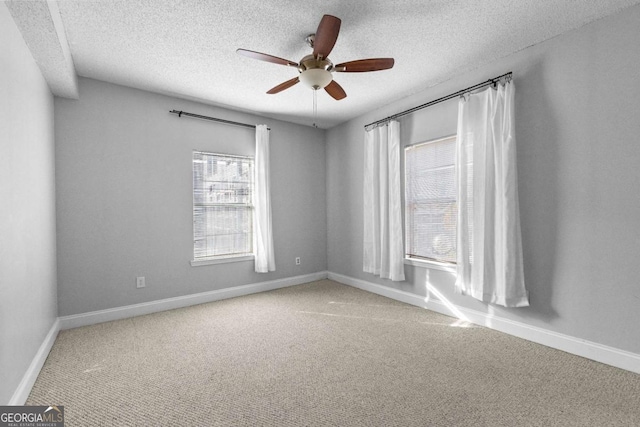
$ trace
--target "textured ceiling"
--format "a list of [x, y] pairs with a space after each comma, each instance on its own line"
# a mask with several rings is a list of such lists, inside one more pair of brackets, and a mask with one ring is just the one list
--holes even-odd
[[334, 73], [334, 78], [346, 90], [347, 98], [337, 102], [323, 91], [318, 92], [318, 127], [328, 128], [482, 65], [640, 2], [636, 0], [538, 0], [534, 1], [496, 0], [405, 0], [327, 0], [323, 2], [285, 0], [209, 1], [183, 0], [57, 1], [77, 75], [189, 99], [309, 125], [313, 124], [312, 91], [300, 84], [276, 95], [266, 95], [268, 89], [297, 75], [297, 69], [249, 59], [235, 54], [237, 48], [259, 51], [297, 62], [312, 51], [304, 42], [305, 36], [314, 32], [324, 13], [342, 18], [341, 32], [329, 58], [335, 63], [374, 57], [395, 57], [395, 67], [390, 70], [367, 73]]

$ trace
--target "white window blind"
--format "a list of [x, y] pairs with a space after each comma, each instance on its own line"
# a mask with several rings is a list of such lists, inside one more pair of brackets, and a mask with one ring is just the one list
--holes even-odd
[[456, 263], [456, 224], [457, 216], [455, 170], [455, 149], [456, 137], [454, 136], [405, 147], [405, 175], [406, 257], [453, 263]]
[[252, 254], [253, 202], [253, 172], [254, 162], [253, 158], [193, 151], [193, 218], [194, 240], [194, 260], [218, 257], [240, 256]]

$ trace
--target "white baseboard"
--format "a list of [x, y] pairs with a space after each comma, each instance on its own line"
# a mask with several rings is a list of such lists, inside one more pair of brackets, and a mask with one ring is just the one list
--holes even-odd
[[324, 271], [315, 273], [268, 281], [194, 294], [143, 303], [108, 309], [60, 317], [60, 330], [64, 330], [84, 326], [148, 314], [205, 303], [277, 289], [319, 280], [327, 278], [328, 273]]
[[427, 309], [463, 320], [563, 351], [609, 365], [640, 374], [640, 355], [608, 346], [518, 322], [436, 300], [427, 298], [411, 293], [391, 288], [340, 274], [329, 272], [328, 278], [335, 281], [396, 300]]
[[75, 315], [59, 317], [53, 324], [8, 404], [13, 405], [20, 405], [24, 404], [51, 349], [60, 330], [89, 325], [199, 304], [287, 287], [328, 278], [335, 281], [396, 300], [454, 317], [583, 357], [640, 374], [640, 355], [622, 350], [491, 315], [440, 301], [425, 298], [418, 295], [343, 275], [324, 271], [310, 274], [178, 297]]
[[60, 324], [59, 319], [56, 319], [38, 350], [16, 390], [10, 400], [8, 404], [12, 406], [20, 405], [24, 405], [37, 378], [41, 369], [44, 364], [53, 345], [60, 329]]

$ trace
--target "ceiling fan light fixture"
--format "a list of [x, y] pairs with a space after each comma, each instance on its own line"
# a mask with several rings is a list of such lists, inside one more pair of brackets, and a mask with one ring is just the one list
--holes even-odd
[[302, 71], [299, 77], [300, 82], [312, 89], [316, 90], [324, 88], [332, 81], [332, 77], [331, 72], [324, 69], [318, 68], [313, 69], [309, 69]]
[[298, 63], [282, 58], [271, 55], [244, 49], [237, 49], [238, 54], [251, 58], [263, 61], [297, 68], [299, 75], [276, 86], [268, 91], [267, 94], [276, 94], [291, 87], [300, 82], [305, 86], [314, 90], [314, 100], [317, 95], [315, 91], [323, 88], [334, 100], [342, 100], [347, 96], [344, 90], [332, 77], [332, 72], [358, 73], [391, 69], [394, 64], [394, 58], [374, 58], [343, 62], [335, 66], [329, 57], [338, 37], [342, 20], [332, 15], [323, 15], [316, 32], [306, 37], [306, 42], [313, 49], [313, 53], [305, 56]]

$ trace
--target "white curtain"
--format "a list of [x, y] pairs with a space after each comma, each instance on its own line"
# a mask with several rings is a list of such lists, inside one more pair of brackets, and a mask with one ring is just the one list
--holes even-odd
[[269, 140], [269, 131], [266, 125], [256, 125], [256, 144], [254, 178], [255, 191], [254, 212], [254, 220], [253, 241], [255, 260], [255, 272], [264, 273], [271, 271], [275, 271], [275, 262], [273, 245], [272, 222], [270, 194]]
[[363, 271], [394, 281], [405, 281], [403, 260], [404, 256], [402, 235], [400, 171], [400, 138], [399, 123], [395, 120], [387, 124], [365, 132], [365, 142], [364, 151], [365, 155], [364, 174], [364, 230]]
[[508, 81], [493, 88], [461, 98], [459, 104], [456, 157], [456, 177], [458, 201], [457, 248], [457, 272], [456, 291], [485, 302], [511, 307], [521, 307], [530, 305], [524, 281], [518, 197], [514, 113], [514, 83]]

